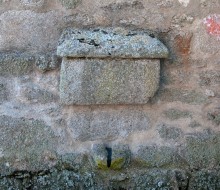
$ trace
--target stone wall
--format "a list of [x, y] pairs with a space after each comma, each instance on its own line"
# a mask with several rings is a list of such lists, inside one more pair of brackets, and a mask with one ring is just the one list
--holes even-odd
[[[220, 0], [92, 0], [0, 0], [0, 189], [162, 189], [193, 189], [220, 189], [220, 127], [220, 23]], [[88, 105], [66, 105], [60, 99], [60, 73], [61, 57], [55, 55], [61, 33], [68, 27], [79, 29], [113, 28], [121, 32], [135, 31], [144, 31], [153, 38], [159, 39], [169, 49], [169, 57], [160, 61], [160, 84], [156, 93], [146, 104]], [[108, 62], [107, 58], [101, 62]]]

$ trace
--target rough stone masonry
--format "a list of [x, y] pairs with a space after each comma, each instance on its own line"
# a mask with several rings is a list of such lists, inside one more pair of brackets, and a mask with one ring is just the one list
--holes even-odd
[[[0, 0], [0, 190], [45, 189], [117, 189], [151, 189], [159, 190], [172, 189], [199, 190], [220, 189], [220, 73], [219, 51], [220, 45], [219, 36], [220, 32], [219, 13], [220, 2], [216, 0], [154, 0], [64, 0]], [[162, 51], [154, 51], [159, 42]]]

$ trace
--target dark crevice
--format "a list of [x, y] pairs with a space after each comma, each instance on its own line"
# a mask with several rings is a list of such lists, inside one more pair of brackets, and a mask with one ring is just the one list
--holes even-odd
[[110, 167], [111, 166], [112, 156], [112, 148], [106, 147], [107, 155], [107, 167]]
[[91, 39], [93, 40], [87, 41], [83, 38], [79, 39], [78, 39], [80, 43], [86, 43], [87, 44], [96, 46], [96, 47], [100, 45], [96, 43], [95, 40]]
[[107, 34], [109, 33], [103, 30], [101, 30], [102, 33]]
[[137, 35], [137, 33], [129, 33], [125, 36], [133, 36]]

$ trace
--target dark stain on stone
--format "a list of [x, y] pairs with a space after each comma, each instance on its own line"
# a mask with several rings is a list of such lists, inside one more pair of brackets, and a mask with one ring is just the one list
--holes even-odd
[[107, 147], [105, 148], [107, 152], [107, 167], [110, 167], [111, 166], [112, 156], [112, 148]]

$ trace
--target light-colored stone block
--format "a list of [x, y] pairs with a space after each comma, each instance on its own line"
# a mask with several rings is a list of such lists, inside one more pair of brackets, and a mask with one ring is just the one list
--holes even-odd
[[135, 60], [121, 59], [115, 60], [105, 59], [107, 60], [99, 59], [64, 59], [61, 68], [60, 91], [61, 103], [68, 105], [73, 105], [108, 104], [145, 104], [154, 95], [158, 88], [159, 84], [160, 65], [159, 60], [151, 60], [147, 59], [141, 60]]

